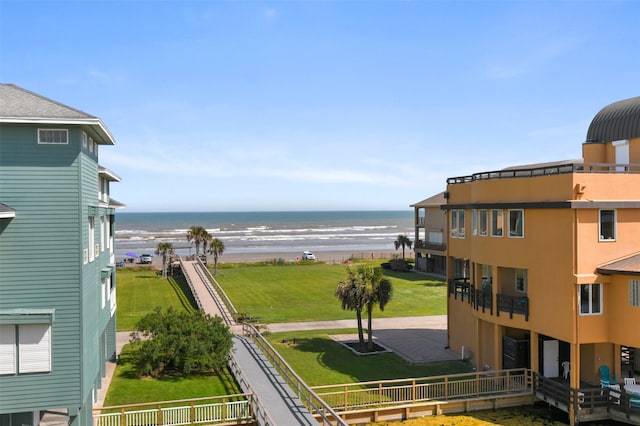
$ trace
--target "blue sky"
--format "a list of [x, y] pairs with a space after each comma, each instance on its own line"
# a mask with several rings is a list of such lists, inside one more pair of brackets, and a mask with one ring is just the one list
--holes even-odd
[[640, 65], [639, 1], [566, 1], [180, 1], [1, 1], [0, 6], [0, 81], [17, 85], [102, 118], [118, 144], [100, 149], [100, 163], [122, 177], [122, 182], [112, 185], [112, 196], [127, 205], [127, 211], [408, 210], [410, 205], [445, 189], [446, 178], [521, 164], [579, 158], [590, 120], [601, 108], [613, 102], [639, 95]]

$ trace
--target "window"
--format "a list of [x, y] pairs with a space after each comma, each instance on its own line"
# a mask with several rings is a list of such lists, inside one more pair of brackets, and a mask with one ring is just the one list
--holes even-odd
[[524, 238], [524, 226], [523, 222], [524, 216], [524, 210], [508, 210], [509, 218], [509, 237], [514, 238]]
[[453, 238], [465, 238], [465, 210], [450, 210], [450, 236]]
[[38, 144], [68, 144], [68, 130], [64, 129], [38, 129]]
[[105, 217], [101, 215], [100, 220], [100, 251], [103, 252], [105, 248]]
[[525, 269], [516, 269], [515, 272], [515, 290], [518, 292], [526, 293], [527, 291], [527, 270]]
[[101, 280], [101, 308], [104, 309], [106, 304], [106, 299], [108, 298], [107, 289], [107, 282], [105, 277], [104, 276]]
[[492, 275], [492, 269], [491, 265], [482, 264], [482, 289], [484, 290], [489, 286], [491, 286], [493, 282]]
[[580, 313], [583, 315], [587, 315], [602, 314], [602, 288], [601, 284], [581, 284], [579, 287], [579, 292]]
[[640, 279], [629, 279], [629, 302], [630, 306], [640, 307]]
[[89, 139], [89, 143], [88, 141], [89, 146], [89, 150], [92, 154], [94, 150], [94, 143], [92, 138], [90, 136]]
[[96, 254], [95, 251], [95, 218], [90, 216], [88, 219], [88, 225], [89, 229], [88, 230], [89, 244], [88, 248], [89, 252], [89, 260], [90, 262], [94, 260]]
[[616, 241], [616, 210], [599, 210], [599, 241]]
[[472, 235], [476, 235], [478, 234], [477, 223], [477, 211], [476, 209], [472, 209], [471, 212], [471, 225]]
[[457, 210], [451, 210], [450, 213], [450, 236], [455, 238], [456, 236], [457, 238], [457, 229], [458, 227], [457, 222], [458, 218], [457, 214]]
[[2, 324], [0, 327], [0, 375], [47, 372], [51, 372], [51, 326], [48, 324]]
[[487, 210], [479, 210], [479, 215], [478, 219], [479, 223], [479, 235], [482, 236], [486, 236], [487, 234], [488, 227], [487, 214]]
[[86, 149], [87, 149], [87, 136], [86, 132], [83, 132], [82, 135], [82, 140], [83, 148]]
[[493, 209], [491, 212], [491, 235], [495, 237], [503, 237], [503, 210]]

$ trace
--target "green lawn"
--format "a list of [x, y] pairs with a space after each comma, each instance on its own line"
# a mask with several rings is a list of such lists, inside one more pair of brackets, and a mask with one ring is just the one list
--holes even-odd
[[[340, 334], [357, 333], [357, 329], [349, 330], [342, 329], [336, 330], [302, 331], [277, 333], [269, 334], [266, 338], [276, 350], [308, 385], [312, 386], [404, 378], [463, 373], [471, 371], [470, 365], [460, 361], [437, 362], [419, 365], [412, 365], [394, 353], [385, 353], [373, 355], [359, 356], [330, 338], [330, 334]], [[291, 343], [295, 336], [296, 344]]]
[[232, 375], [226, 369], [221, 375], [207, 374], [191, 375], [187, 377], [171, 377], [159, 379], [146, 378], [142, 379], [138, 378], [134, 375], [127, 351], [129, 345], [125, 345], [118, 365], [105, 400], [105, 406], [124, 405], [138, 403], [175, 400], [213, 396], [231, 395], [241, 393]]
[[164, 308], [171, 306], [178, 311], [182, 310], [191, 311], [195, 309], [196, 304], [184, 280], [180, 278], [163, 279], [159, 273], [147, 267], [118, 269], [117, 274], [117, 331], [133, 331], [137, 322], [142, 316], [153, 311], [155, 307], [160, 306]]
[[[247, 266], [225, 267], [219, 270], [217, 280], [239, 312], [249, 314], [263, 323], [348, 319], [356, 317], [353, 312], [342, 310], [340, 302], [334, 295], [335, 287], [346, 277], [346, 266], [338, 264], [311, 263], [286, 266]], [[385, 276], [391, 280], [393, 287], [393, 297], [383, 312], [374, 310], [374, 317], [391, 317], [446, 314], [446, 285], [444, 281], [426, 275], [409, 272], [399, 273], [385, 270]], [[380, 260], [374, 264], [379, 265]]]

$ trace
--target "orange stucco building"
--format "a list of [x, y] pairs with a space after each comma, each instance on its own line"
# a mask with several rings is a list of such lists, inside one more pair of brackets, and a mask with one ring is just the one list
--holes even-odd
[[618, 379], [640, 372], [640, 192], [640, 97], [614, 103], [602, 109], [593, 119], [582, 147], [582, 159], [516, 167], [448, 179], [444, 208], [447, 212], [448, 345], [468, 359], [480, 370], [526, 367], [546, 377], [565, 377], [571, 388], [600, 384], [599, 366], [606, 365]]

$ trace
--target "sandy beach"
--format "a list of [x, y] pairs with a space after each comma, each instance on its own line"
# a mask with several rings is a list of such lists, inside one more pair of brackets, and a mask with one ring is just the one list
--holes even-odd
[[[388, 259], [395, 255], [402, 256], [402, 251], [377, 251], [360, 252], [340, 251], [314, 252], [317, 261], [329, 263], [343, 263], [347, 261], [351, 258], [381, 259]], [[219, 264], [230, 263], [238, 263], [243, 262], [248, 263], [272, 260], [275, 259], [283, 259], [286, 261], [295, 261], [300, 259], [302, 253], [296, 252], [274, 252], [270, 253], [223, 253], [218, 260]], [[152, 265], [155, 268], [161, 269], [162, 257], [154, 255]], [[412, 258], [413, 252], [405, 249], [405, 255], [407, 259]], [[139, 262], [131, 264], [127, 263], [124, 266], [140, 266]], [[213, 257], [208, 254], [208, 262], [213, 264]]]

